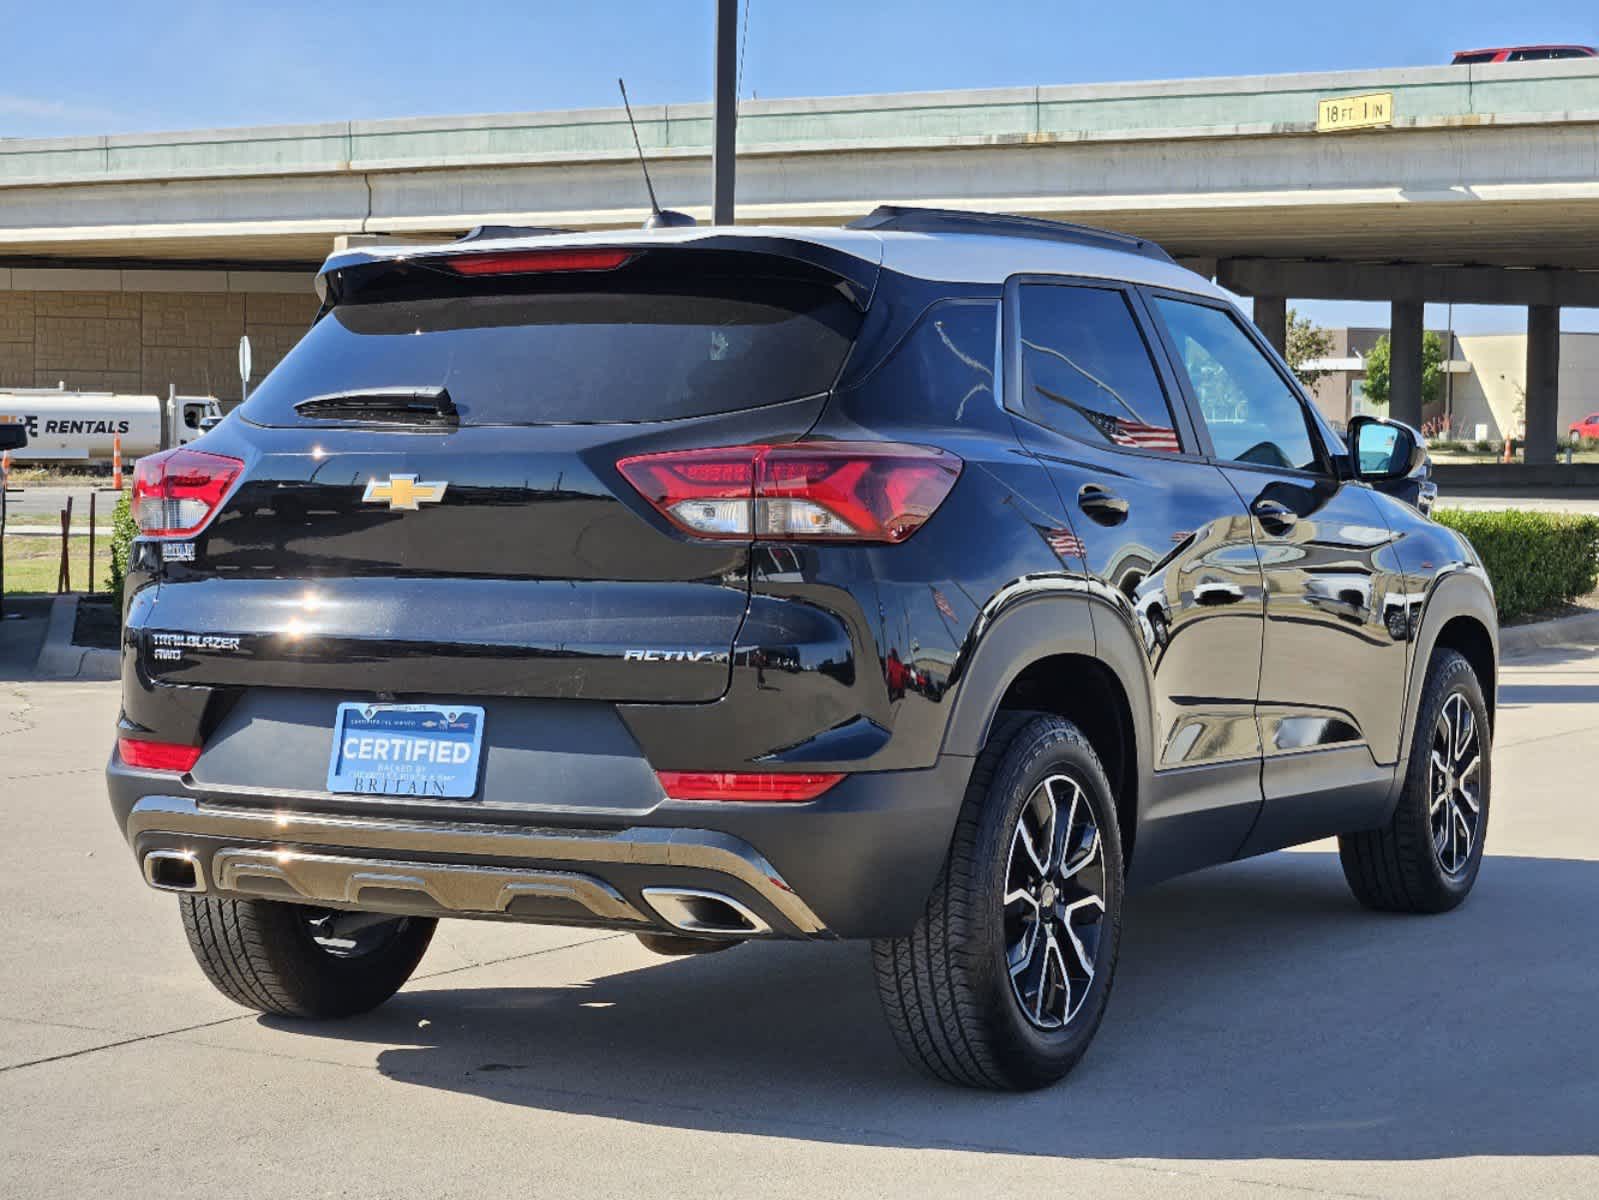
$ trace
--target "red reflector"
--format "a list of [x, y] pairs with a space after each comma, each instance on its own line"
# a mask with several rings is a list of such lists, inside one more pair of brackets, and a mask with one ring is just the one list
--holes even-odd
[[935, 448], [897, 444], [854, 442], [819, 442], [699, 449], [629, 457], [617, 462], [618, 471], [658, 510], [680, 528], [698, 537], [749, 540], [902, 542], [924, 524], [953, 488], [963, 465], [958, 457]]
[[174, 743], [118, 736], [118, 747], [121, 758], [128, 766], [181, 773], [190, 771], [201, 753], [201, 747]]
[[135, 464], [131, 500], [132, 513], [142, 533], [153, 536], [187, 536], [198, 532], [213, 516], [245, 464], [240, 460], [185, 448], [177, 448], [139, 459]]
[[446, 266], [460, 274], [474, 276], [547, 272], [612, 270], [625, 264], [633, 255], [630, 251], [607, 249], [590, 250], [541, 250], [479, 253], [454, 256], [444, 260]]
[[753, 773], [731, 772], [658, 771], [657, 776], [668, 797], [675, 800], [783, 802], [802, 802], [814, 799], [842, 780], [845, 775], [834, 773]]

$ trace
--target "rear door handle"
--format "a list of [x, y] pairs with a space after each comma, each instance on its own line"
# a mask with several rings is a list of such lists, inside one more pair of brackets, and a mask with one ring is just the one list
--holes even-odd
[[1091, 519], [1100, 524], [1110, 526], [1118, 525], [1126, 520], [1130, 507], [1126, 500], [1115, 495], [1099, 485], [1090, 483], [1083, 485], [1078, 494], [1078, 506]]
[[1289, 532], [1295, 527], [1298, 517], [1294, 511], [1278, 501], [1267, 499], [1257, 499], [1252, 506], [1252, 512], [1265, 530], [1269, 533], [1281, 535]]

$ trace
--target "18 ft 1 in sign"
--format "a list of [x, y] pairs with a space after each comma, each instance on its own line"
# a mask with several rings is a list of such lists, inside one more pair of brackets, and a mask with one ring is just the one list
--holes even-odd
[[1342, 97], [1318, 101], [1317, 131], [1321, 132], [1380, 127], [1392, 124], [1394, 114], [1393, 93], [1373, 93], [1363, 95]]

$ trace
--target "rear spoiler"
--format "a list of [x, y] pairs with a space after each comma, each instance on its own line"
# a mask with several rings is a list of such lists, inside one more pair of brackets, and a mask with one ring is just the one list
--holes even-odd
[[870, 306], [880, 271], [881, 247], [873, 260], [804, 238], [773, 235], [749, 235], [705, 229], [700, 237], [691, 230], [673, 230], [691, 236], [605, 239], [592, 236], [486, 240], [471, 238], [452, 243], [419, 247], [354, 249], [331, 255], [316, 278], [316, 290], [322, 301], [321, 315], [339, 303], [351, 300], [370, 282], [401, 272], [421, 271], [451, 275], [445, 263], [482, 254], [615, 250], [638, 256], [689, 256], [711, 252], [766, 257], [815, 271], [827, 277], [856, 308], [863, 312]]

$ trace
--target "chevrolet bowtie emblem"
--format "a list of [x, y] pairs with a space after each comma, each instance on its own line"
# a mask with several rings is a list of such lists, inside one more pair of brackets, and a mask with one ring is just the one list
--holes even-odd
[[364, 503], [387, 503], [391, 510], [417, 510], [422, 503], [438, 502], [444, 497], [448, 481], [433, 481], [419, 482], [416, 474], [406, 475], [392, 475], [388, 480], [380, 482], [374, 478], [368, 481], [362, 499]]

